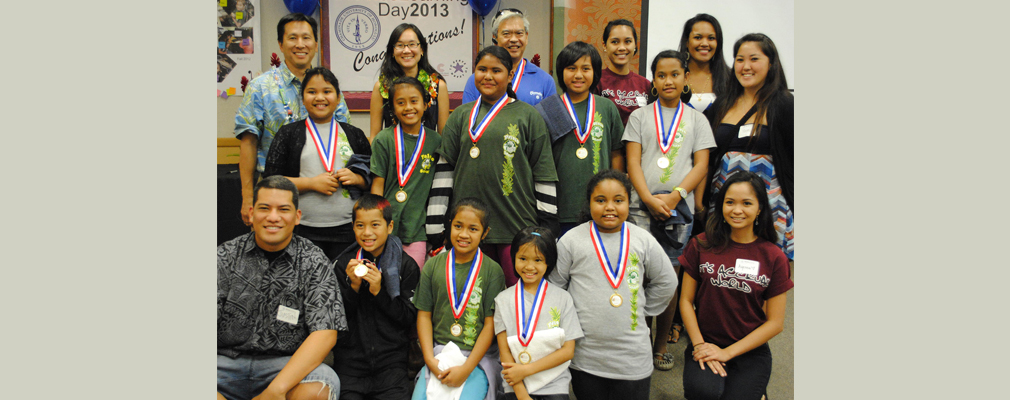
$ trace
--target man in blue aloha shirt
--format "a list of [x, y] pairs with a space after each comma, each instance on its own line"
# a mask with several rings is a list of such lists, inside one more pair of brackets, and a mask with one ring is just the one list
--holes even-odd
[[[292, 13], [281, 18], [277, 25], [278, 43], [285, 59], [280, 67], [276, 67], [252, 80], [243, 95], [243, 101], [236, 114], [234, 134], [241, 140], [239, 166], [242, 195], [241, 215], [245, 224], [250, 225], [249, 211], [252, 205], [252, 194], [257, 175], [263, 172], [267, 153], [274, 136], [281, 126], [307, 118], [307, 111], [302, 103], [301, 92], [301, 82], [307, 69], [311, 68], [318, 46], [318, 24], [313, 18], [300, 13]], [[342, 97], [336, 112], [337, 121], [349, 122], [349, 111]]]

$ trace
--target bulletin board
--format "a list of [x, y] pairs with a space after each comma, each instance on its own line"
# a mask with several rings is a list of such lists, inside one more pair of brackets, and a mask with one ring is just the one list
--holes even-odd
[[217, 69], [218, 95], [230, 96], [235, 95], [242, 95], [242, 77], [251, 82], [254, 75], [259, 73], [261, 68], [261, 41], [260, 17], [256, 11], [259, 7], [261, 0], [213, 0], [217, 6]]

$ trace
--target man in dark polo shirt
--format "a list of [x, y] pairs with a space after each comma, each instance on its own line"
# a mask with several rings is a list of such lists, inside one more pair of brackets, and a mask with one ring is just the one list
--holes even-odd
[[336, 342], [338, 330], [348, 330], [341, 297], [334, 273], [322, 251], [308, 240], [293, 234], [293, 228], [299, 223], [301, 212], [297, 209], [298, 194], [293, 182], [281, 176], [271, 176], [258, 183], [253, 191], [253, 204], [250, 211], [253, 231], [221, 244], [217, 250], [218, 262], [217, 331], [218, 399], [336, 399], [340, 389], [339, 379], [333, 370], [322, 362]]

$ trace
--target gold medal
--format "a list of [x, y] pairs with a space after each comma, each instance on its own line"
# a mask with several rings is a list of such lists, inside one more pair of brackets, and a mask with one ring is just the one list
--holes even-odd
[[363, 263], [361, 263], [356, 266], [353, 271], [356, 276], [358, 277], [362, 277], [366, 275], [368, 271], [368, 270], [367, 266]]
[[459, 337], [462, 333], [463, 329], [461, 325], [457, 323], [454, 323], [450, 328], [450, 333], [454, 336]]
[[480, 152], [479, 148], [475, 145], [474, 145], [469, 152], [469, 155], [474, 159], [478, 158]]
[[668, 159], [664, 157], [660, 157], [657, 161], [657, 165], [662, 169], [666, 169], [669, 165], [670, 163]]
[[518, 359], [521, 364], [528, 364], [532, 361], [532, 357], [525, 349], [519, 354]]
[[396, 201], [400, 202], [401, 203], [405, 202], [407, 199], [407, 193], [401, 188], [400, 190], [396, 192], [395, 197]]
[[580, 148], [576, 150], [576, 156], [580, 159], [585, 159], [588, 155], [588, 150], [584, 147], [580, 147]]
[[620, 307], [623, 303], [623, 299], [618, 293], [614, 293], [610, 298], [610, 303], [614, 308]]

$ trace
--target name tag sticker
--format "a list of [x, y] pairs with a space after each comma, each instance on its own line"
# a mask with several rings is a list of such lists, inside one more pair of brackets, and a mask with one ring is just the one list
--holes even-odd
[[741, 126], [739, 130], [738, 137], [739, 138], [741, 138], [750, 137], [753, 128], [753, 124], [746, 124], [748, 125]]
[[637, 104], [639, 107], [643, 107], [647, 105], [646, 97], [642, 96], [636, 96], [635, 101], [636, 99]]
[[293, 325], [297, 325], [298, 320], [299, 312], [298, 310], [287, 307], [283, 305], [279, 305], [277, 316], [277, 320], [288, 323]]
[[736, 259], [735, 272], [739, 274], [743, 274], [755, 276], [758, 274], [759, 266], [760, 263], [758, 261], [742, 259]]

